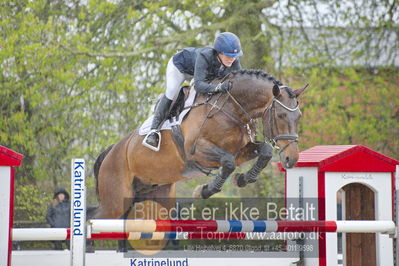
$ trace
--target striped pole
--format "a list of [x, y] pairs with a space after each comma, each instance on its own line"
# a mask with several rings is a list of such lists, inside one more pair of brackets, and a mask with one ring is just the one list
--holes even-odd
[[[130, 240], [166, 240], [170, 239], [177, 240], [293, 240], [305, 237], [303, 233], [295, 232], [231, 232], [226, 233], [220, 232], [155, 232], [151, 233], [135, 232], [126, 233], [122, 232], [103, 232], [101, 233], [93, 233], [86, 239], [95, 240], [121, 240], [125, 239]], [[39, 241], [62, 240], [70, 240], [70, 228], [13, 228], [13, 240], [18, 241]]]
[[[373, 233], [393, 233], [395, 229], [395, 224], [391, 221], [261, 221], [238, 221], [234, 220], [226, 221], [214, 220], [208, 221], [186, 220], [90, 220], [94, 233], [89, 233], [87, 239], [98, 240], [121, 240], [123, 239], [134, 240], [146, 239], [151, 240], [174, 239], [180, 240], [197, 239], [222, 239], [227, 240], [231, 239], [254, 240], [291, 240], [303, 238], [303, 232], [320, 232]], [[71, 239], [71, 229], [67, 228], [14, 228], [12, 231], [14, 241], [33, 241], [66, 240]], [[125, 229], [124, 225], [125, 221], [129, 227], [128, 229], [137, 231], [133, 232]]]
[[112, 220], [98, 219], [89, 221], [93, 233], [104, 232], [332, 232], [355, 233], [389, 233], [391, 234], [395, 232], [395, 223], [392, 221], [365, 221], [361, 220], [351, 221], [278, 221], [256, 220], [251, 221], [229, 220]]

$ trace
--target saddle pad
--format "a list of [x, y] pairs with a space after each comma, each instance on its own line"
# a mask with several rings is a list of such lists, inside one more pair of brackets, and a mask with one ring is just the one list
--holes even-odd
[[[190, 110], [192, 108], [187, 108], [182, 111], [179, 116], [179, 120], [177, 121], [176, 122], [174, 118], [172, 123], [171, 124], [169, 120], [167, 120], [162, 124], [161, 129], [162, 130], [171, 130], [172, 126], [181, 124], [184, 118]], [[150, 132], [153, 119], [154, 115], [151, 115], [142, 125], [139, 130], [139, 135], [145, 135]], [[184, 107], [191, 106], [194, 102], [196, 94], [196, 91], [192, 88], [191, 87], [189, 95], [186, 101], [185, 102]]]

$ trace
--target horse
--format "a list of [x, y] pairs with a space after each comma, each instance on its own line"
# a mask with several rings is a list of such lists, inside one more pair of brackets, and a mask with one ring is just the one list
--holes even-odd
[[[256, 162], [248, 172], [236, 174], [233, 178], [239, 187], [244, 187], [246, 184], [256, 182], [259, 174], [266, 166], [272, 156], [273, 146], [280, 148], [280, 160], [283, 168], [293, 168], [299, 157], [297, 127], [301, 114], [297, 98], [307, 87], [294, 90], [284, 85], [268, 73], [258, 70], [239, 70], [231, 73], [221, 81], [230, 83], [230, 91], [210, 95], [198, 94], [190, 111], [180, 126], [184, 138], [182, 149], [178, 148], [170, 130], [161, 130], [162, 138], [160, 150], [155, 152], [141, 145], [144, 137], [138, 134], [138, 128], [132, 131], [117, 143], [109, 147], [98, 157], [94, 168], [97, 192], [100, 204], [94, 218], [113, 219], [122, 217], [138, 199], [175, 198], [175, 182], [207, 174], [212, 170], [219, 170], [214, 180], [208, 184], [199, 185], [194, 191], [193, 195], [198, 198], [206, 199], [221, 191], [223, 185], [238, 165], [256, 158]], [[255, 141], [256, 121], [260, 117], [262, 121], [265, 141]], [[129, 198], [129, 204], [123, 201]]]

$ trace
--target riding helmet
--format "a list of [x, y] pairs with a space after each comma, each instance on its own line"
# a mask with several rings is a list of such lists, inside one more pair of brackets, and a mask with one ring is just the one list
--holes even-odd
[[218, 34], [214, 42], [214, 48], [217, 52], [225, 55], [229, 57], [233, 57], [235, 58], [243, 55], [239, 38], [234, 34], [230, 32], [224, 32], [219, 34]]

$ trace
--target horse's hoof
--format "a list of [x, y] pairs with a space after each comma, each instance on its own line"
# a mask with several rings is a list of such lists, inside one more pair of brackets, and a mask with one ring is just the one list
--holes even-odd
[[201, 184], [203, 185], [198, 185], [194, 190], [192, 196], [194, 197], [192, 198], [203, 199], [202, 193], [203, 189], [207, 184]]
[[247, 184], [247, 182], [245, 180], [245, 175], [242, 173], [238, 173], [231, 178], [231, 183], [236, 186], [241, 188], [246, 186]]

